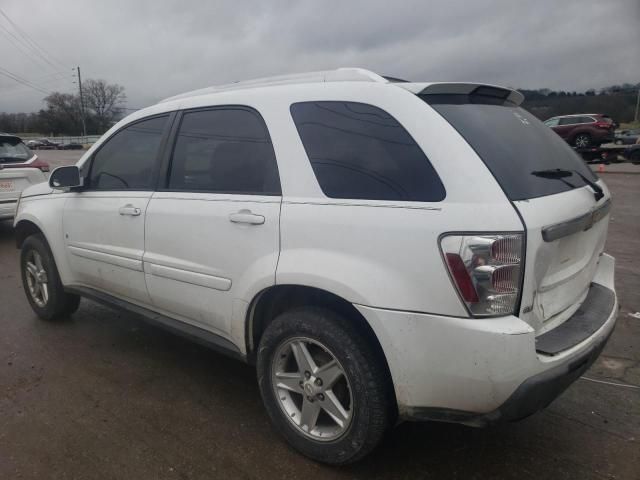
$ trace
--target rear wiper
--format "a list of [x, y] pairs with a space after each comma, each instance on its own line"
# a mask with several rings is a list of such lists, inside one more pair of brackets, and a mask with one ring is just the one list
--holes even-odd
[[538, 171], [532, 171], [531, 174], [542, 178], [557, 179], [563, 180], [575, 174], [581, 178], [594, 192], [595, 201], [598, 201], [605, 196], [601, 187], [596, 183], [586, 177], [576, 170], [562, 169], [558, 168], [556, 169], [550, 169]]

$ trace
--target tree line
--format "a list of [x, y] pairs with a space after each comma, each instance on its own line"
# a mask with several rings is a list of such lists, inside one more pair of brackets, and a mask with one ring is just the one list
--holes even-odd
[[[0, 131], [15, 133], [37, 133], [49, 135], [82, 135], [82, 106], [79, 94], [53, 92], [44, 98], [45, 108], [33, 113], [0, 113]], [[101, 134], [110, 128], [112, 124], [123, 117], [126, 98], [124, 86], [116, 84], [110, 84], [103, 80], [87, 79], [82, 86], [82, 101], [84, 105], [84, 114], [87, 134]]]
[[[611, 115], [617, 122], [630, 122], [634, 119], [635, 107], [640, 84], [626, 84], [604, 87], [599, 90], [591, 89], [580, 93], [573, 91], [556, 91], [548, 89], [520, 90], [526, 97], [522, 106], [542, 120], [555, 116], [577, 113], [603, 113]], [[44, 98], [45, 108], [33, 113], [0, 113], [0, 131], [16, 133], [34, 133], [60, 135], [78, 135], [82, 134], [81, 105], [79, 95], [55, 92]], [[125, 88], [117, 84], [109, 84], [103, 80], [88, 79], [84, 82], [82, 88], [87, 134], [102, 134], [116, 121], [124, 116]]]
[[541, 119], [544, 120], [554, 116], [578, 113], [601, 113], [610, 115], [616, 122], [633, 122], [640, 83], [634, 84], [625, 83], [625, 84], [606, 87], [599, 90], [590, 89], [580, 93], [573, 91], [555, 91], [548, 89], [529, 90], [523, 89], [519, 90], [526, 96], [522, 106]]

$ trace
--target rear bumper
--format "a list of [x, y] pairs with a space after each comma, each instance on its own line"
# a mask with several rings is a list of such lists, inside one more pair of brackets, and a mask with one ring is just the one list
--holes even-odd
[[392, 311], [358, 306], [378, 337], [386, 356], [393, 380], [400, 416], [404, 419], [446, 421], [478, 426], [501, 421], [517, 420], [528, 416], [547, 406], [588, 368], [600, 354], [614, 328], [618, 310], [613, 281], [614, 258], [602, 255], [594, 281], [598, 291], [602, 288], [609, 292], [612, 301], [593, 318], [589, 317], [591, 330], [582, 329], [582, 336], [576, 334], [576, 328], [568, 329], [565, 336], [551, 345], [564, 347], [551, 355], [537, 351], [536, 332], [527, 324], [514, 316], [488, 319], [460, 318]]
[[4, 220], [5, 219], [9, 219], [14, 217], [16, 210], [17, 200], [0, 200], [0, 219]]

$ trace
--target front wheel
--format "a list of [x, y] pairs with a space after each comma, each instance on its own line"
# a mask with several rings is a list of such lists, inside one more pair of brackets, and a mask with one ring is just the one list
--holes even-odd
[[24, 291], [31, 306], [35, 313], [44, 320], [54, 320], [68, 316], [78, 309], [80, 301], [80, 296], [66, 293], [60, 280], [53, 256], [45, 239], [40, 233], [29, 237], [24, 241], [21, 252], [21, 271]]
[[257, 361], [258, 380], [264, 404], [274, 425], [295, 449], [314, 460], [335, 465], [342, 465], [355, 462], [373, 450], [383, 437], [392, 419], [392, 405], [388, 374], [372, 349], [346, 318], [324, 309], [308, 307], [292, 310], [281, 314], [269, 325], [260, 342]]

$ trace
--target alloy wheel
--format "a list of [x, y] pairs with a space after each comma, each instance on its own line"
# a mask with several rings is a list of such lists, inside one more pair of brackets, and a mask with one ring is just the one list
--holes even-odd
[[341, 364], [326, 346], [315, 340], [304, 337], [296, 337], [284, 341], [277, 349], [273, 358], [271, 372], [273, 389], [279, 404], [286, 417], [299, 432], [317, 441], [334, 441], [348, 431], [353, 415], [353, 399], [350, 383]]
[[579, 135], [575, 140], [575, 146], [579, 148], [583, 148], [588, 146], [590, 142], [589, 136], [585, 135]]
[[49, 293], [48, 276], [43, 264], [41, 255], [35, 250], [30, 250], [27, 255], [24, 267], [29, 293], [37, 306], [43, 308], [47, 305], [49, 298]]

